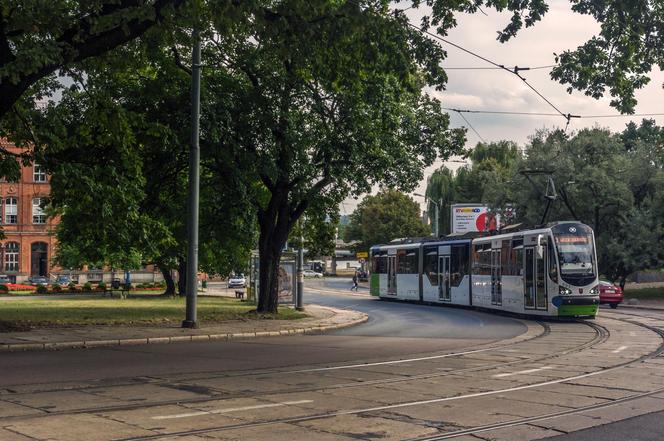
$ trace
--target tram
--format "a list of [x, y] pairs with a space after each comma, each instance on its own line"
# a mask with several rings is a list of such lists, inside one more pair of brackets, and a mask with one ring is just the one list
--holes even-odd
[[595, 317], [599, 305], [598, 272], [593, 230], [580, 222], [555, 222], [539, 228], [483, 236], [471, 234], [436, 238], [402, 239], [388, 244], [373, 246], [370, 250], [372, 272], [370, 282], [370, 294], [381, 298], [475, 307], [536, 316], [579, 317]]

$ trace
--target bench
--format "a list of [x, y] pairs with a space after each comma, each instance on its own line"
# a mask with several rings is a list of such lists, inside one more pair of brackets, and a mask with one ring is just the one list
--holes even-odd
[[237, 300], [238, 299], [244, 300], [244, 295], [245, 295], [244, 291], [240, 291], [236, 290], [235, 292], [235, 296]]

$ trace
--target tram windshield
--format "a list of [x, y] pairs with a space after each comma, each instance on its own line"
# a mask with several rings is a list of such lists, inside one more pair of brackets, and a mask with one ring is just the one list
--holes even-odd
[[562, 279], [569, 283], [576, 285], [585, 285], [592, 282], [595, 277], [596, 269], [594, 246], [592, 231], [589, 227], [579, 224], [562, 224], [552, 228], [556, 244], [560, 271]]

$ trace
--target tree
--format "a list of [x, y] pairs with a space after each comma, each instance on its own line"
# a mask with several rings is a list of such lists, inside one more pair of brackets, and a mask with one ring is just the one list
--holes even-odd
[[429, 226], [423, 224], [420, 214], [419, 204], [405, 194], [396, 190], [389, 189], [381, 191], [374, 196], [366, 196], [350, 216], [350, 220], [344, 240], [349, 241], [356, 240], [360, 242], [357, 246], [358, 250], [366, 251], [374, 245], [387, 243], [395, 239], [409, 237], [421, 237], [428, 236], [431, 232]]
[[337, 206], [348, 194], [366, 192], [377, 182], [404, 188], [412, 188], [422, 178], [422, 169], [438, 156], [445, 157], [460, 150], [464, 132], [448, 130], [448, 116], [443, 113], [439, 102], [421, 93], [426, 84], [442, 86], [445, 79], [439, 65], [444, 53], [438, 46], [408, 26], [405, 17], [388, 12], [389, 2], [370, 2], [359, 7], [356, 2], [305, 2], [288, 1], [275, 4], [272, 9], [256, 14], [245, 37], [221, 38], [208, 48], [207, 63], [220, 66], [226, 76], [218, 75], [219, 85], [208, 83], [208, 87], [219, 88], [220, 105], [231, 104], [233, 118], [223, 122], [215, 133], [217, 147], [231, 152], [236, 167], [243, 172], [256, 209], [259, 227], [260, 287], [258, 311], [273, 312], [277, 309], [278, 265], [285, 242], [298, 220], [308, 208]]
[[165, 20], [170, 10], [179, 7], [185, 0], [157, 0], [139, 1], [129, 0], [72, 2], [64, 0], [52, 0], [46, 3], [39, 0], [1, 0], [0, 5], [0, 96], [0, 121], [28, 89], [40, 80], [53, 74], [58, 70], [92, 57], [98, 56], [137, 37], [156, 24]]
[[[57, 257], [70, 268], [93, 262], [132, 269], [142, 262], [156, 263], [167, 282], [166, 295], [176, 292], [170, 270], [179, 269], [178, 289], [181, 295], [185, 295], [186, 231], [184, 220], [187, 191], [189, 124], [189, 72], [175, 61], [171, 46], [163, 44], [163, 36], [158, 32], [150, 32], [137, 41], [97, 59], [84, 62], [85, 78], [64, 92], [61, 102], [51, 104], [42, 114], [37, 135], [43, 142], [37, 153], [52, 174], [51, 208], [54, 214], [61, 214], [57, 235], [62, 245]], [[203, 149], [201, 181], [200, 268], [208, 273], [225, 275], [236, 269], [246, 267], [255, 239], [255, 225], [242, 187], [238, 185], [238, 173], [219, 149]], [[216, 120], [204, 117], [201, 123], [204, 131]]]
[[460, 168], [456, 174], [444, 167], [434, 171], [427, 181], [426, 195], [429, 201], [428, 210], [430, 222], [435, 222], [436, 203], [440, 203], [439, 226], [439, 233], [449, 235], [451, 226], [451, 204], [456, 203], [488, 203], [495, 211], [506, 207], [509, 197], [504, 191], [506, 182], [513, 178], [514, 166], [518, 163], [519, 155], [517, 146], [513, 141], [503, 141], [487, 143], [480, 142], [468, 154], [472, 164]]
[[[456, 201], [457, 197], [455, 183], [454, 172], [443, 166], [435, 171], [427, 178], [427, 186], [425, 194], [428, 201], [427, 210], [427, 215], [432, 226], [433, 232], [438, 231], [440, 235], [445, 235], [450, 233], [451, 217], [451, 205]], [[434, 225], [438, 221], [438, 230]]]
[[595, 232], [600, 273], [624, 286], [627, 277], [635, 271], [659, 266], [664, 263], [664, 253], [659, 245], [664, 239], [661, 217], [664, 212], [664, 179], [661, 149], [662, 143], [662, 130], [646, 119], [640, 126], [630, 123], [622, 134], [613, 134], [603, 128], [585, 129], [571, 136], [559, 131], [537, 133], [526, 148], [526, 156], [518, 162], [513, 178], [498, 185], [495, 194], [504, 195], [515, 204], [518, 221], [537, 226], [540, 222], [545, 202], [543, 195], [545, 183], [541, 177], [531, 178], [539, 188], [534, 187], [523, 177], [515, 172], [519, 170], [541, 170], [550, 172], [555, 182], [559, 199], [552, 207], [548, 221], [578, 220], [591, 226]]

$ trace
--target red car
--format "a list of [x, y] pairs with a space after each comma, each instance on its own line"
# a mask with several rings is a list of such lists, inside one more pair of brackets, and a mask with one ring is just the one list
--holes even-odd
[[612, 309], [617, 308], [618, 304], [623, 303], [623, 294], [622, 289], [618, 286], [606, 281], [599, 281], [599, 290], [600, 304], [609, 304]]

